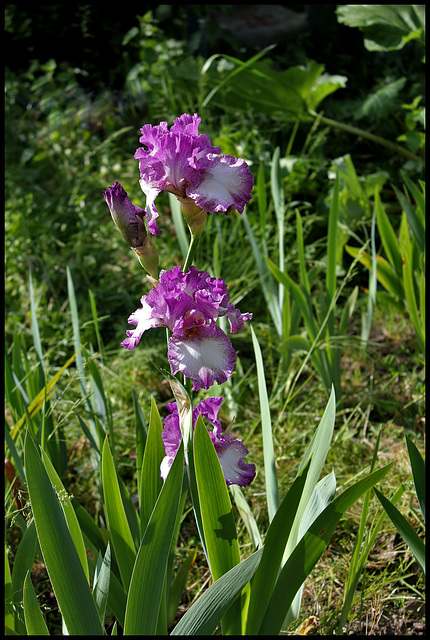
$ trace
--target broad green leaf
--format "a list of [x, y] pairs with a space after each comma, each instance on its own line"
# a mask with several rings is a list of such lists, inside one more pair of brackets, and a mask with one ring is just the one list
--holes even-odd
[[413, 200], [415, 205], [415, 212], [419, 219], [423, 228], [425, 228], [425, 182], [418, 180], [418, 185], [414, 183], [411, 179], [406, 173], [402, 171], [401, 174], [404, 182], [412, 197], [411, 200]]
[[[165, 610], [166, 612], [165, 621], [161, 621], [165, 626], [165, 630], [160, 624], [158, 628], [158, 633], [167, 633], [167, 629], [173, 625], [176, 616], [177, 610], [180, 604], [188, 573], [187, 565], [189, 566], [193, 563], [194, 551], [197, 552], [196, 546], [193, 552], [191, 552], [180, 568], [176, 573], [175, 578], [173, 578], [173, 568], [177, 554], [177, 550], [178, 538], [181, 525], [184, 518], [184, 509], [188, 498], [189, 490], [189, 486], [183, 486], [177, 512], [177, 516], [175, 526], [173, 531], [172, 540], [166, 571], [166, 590], [165, 588], [166, 602]], [[184, 468], [183, 485], [187, 483], [187, 475]]]
[[406, 78], [403, 77], [384, 85], [380, 88], [369, 95], [367, 97], [356, 112], [355, 115], [356, 120], [369, 116], [380, 119], [385, 118], [394, 110], [399, 92], [402, 90], [406, 82]]
[[272, 593], [279, 572], [286, 543], [290, 534], [301, 498], [309, 469], [309, 463], [294, 481], [288, 492], [282, 501], [267, 531], [263, 553], [259, 566], [251, 582], [251, 590], [246, 627], [246, 635], [254, 635], [258, 630], [262, 621]]
[[24, 532], [15, 555], [12, 573], [12, 589], [13, 600], [15, 604], [22, 600], [22, 591], [25, 578], [27, 574], [31, 569], [34, 562], [36, 550], [37, 537], [34, 520], [32, 520], [28, 525]]
[[421, 253], [425, 253], [425, 217], [423, 221], [418, 214], [416, 205], [413, 205], [407, 197], [398, 189], [394, 186], [395, 193], [401, 205], [413, 234], [413, 236]]
[[167, 624], [170, 628], [174, 623], [178, 607], [180, 603], [190, 569], [195, 560], [197, 553], [197, 548], [193, 548], [187, 556], [178, 570], [172, 583], [169, 588], [169, 592], [167, 612]]
[[396, 236], [393, 228], [381, 202], [378, 190], [375, 193], [375, 205], [377, 225], [381, 238], [382, 244], [389, 261], [398, 277], [401, 277], [402, 271], [402, 257], [399, 240]]
[[136, 442], [136, 462], [137, 484], [138, 489], [141, 485], [141, 474], [143, 461], [143, 457], [146, 443], [148, 429], [137, 397], [133, 388], [132, 393], [135, 420]]
[[241, 488], [237, 485], [230, 485], [229, 489], [234, 499], [240, 515], [247, 529], [255, 549], [262, 547], [263, 544], [259, 530], [258, 525], [250, 507], [244, 496]]
[[[107, 605], [121, 626], [124, 627], [124, 621], [126, 605], [126, 595], [118, 577], [119, 573], [113, 557], [111, 555], [111, 568], [109, 582], [108, 600]], [[106, 555], [107, 545], [102, 545], [102, 547], [97, 547], [84, 533], [84, 539], [87, 551], [90, 572], [93, 578], [97, 575], [97, 567], [99, 557]], [[103, 553], [103, 548], [105, 549]]]
[[[226, 84], [230, 81], [240, 72], [250, 67], [275, 46], [272, 44], [263, 49], [250, 59], [245, 62], [231, 56], [223, 56], [236, 65], [236, 67], [230, 72], [218, 83], [213, 87], [209, 93], [204, 99], [201, 106], [205, 107], [217, 92]], [[208, 71], [214, 60], [220, 56], [219, 54], [215, 54], [208, 59], [202, 67], [201, 74], [204, 75]]]
[[409, 523], [393, 504], [375, 488], [373, 489], [387, 514], [399, 533], [414, 555], [425, 576], [425, 546], [423, 540], [418, 535]]
[[29, 434], [27, 434], [25, 442], [25, 464], [28, 490], [40, 546], [53, 589], [68, 632], [72, 635], [102, 635], [102, 629], [88, 583], [77, 552], [70, 534], [64, 514], [43, 463]]
[[264, 371], [264, 366], [260, 347], [252, 325], [251, 326], [251, 332], [256, 362], [259, 394], [261, 420], [263, 440], [263, 447], [266, 489], [266, 498], [270, 522], [272, 520], [280, 504], [273, 442], [272, 429], [270, 410]]
[[401, 49], [410, 41], [416, 39], [424, 45], [425, 26], [424, 5], [341, 5], [336, 9], [338, 21], [350, 27], [358, 27], [363, 33], [365, 47], [370, 51], [388, 51]]
[[282, 341], [279, 347], [279, 352], [288, 351], [295, 351], [297, 350], [302, 351], [309, 352], [311, 348], [311, 345], [307, 339], [302, 336], [298, 335], [290, 335]]
[[4, 550], [4, 603], [5, 618], [4, 622], [7, 627], [13, 631], [15, 627], [14, 611], [13, 602], [13, 593], [11, 575], [6, 541], [5, 539]]
[[[327, 494], [324, 501], [322, 495], [318, 495], [317, 486], [331, 443], [335, 423], [336, 409], [336, 402], [334, 386], [332, 390], [323, 415], [299, 466], [299, 474], [310, 459], [310, 465], [300, 503], [296, 511], [293, 525], [285, 547], [283, 558], [283, 564], [285, 564], [303, 534], [303, 530], [307, 529], [319, 513], [321, 506], [326, 504]], [[294, 601], [294, 605], [289, 613], [291, 619], [299, 616], [301, 601], [300, 593]], [[329, 484], [329, 489], [333, 486]]]
[[417, 447], [409, 437], [405, 435], [406, 442], [411, 466], [415, 488], [419, 505], [424, 520], [425, 522], [425, 487], [426, 483], [425, 468], [425, 463]]
[[231, 569], [222, 576], [205, 591], [187, 611], [173, 630], [171, 635], [213, 635], [219, 622], [233, 602], [255, 573], [264, 549], [260, 549]]
[[156, 633], [165, 580], [166, 570], [181, 494], [184, 463], [184, 449], [181, 443], [158, 498], [142, 539], [136, 558], [128, 594], [124, 626], [124, 634], [137, 636], [152, 635]]
[[124, 589], [128, 589], [136, 554], [135, 546], [126, 515], [123, 503], [118, 479], [107, 436], [103, 445], [102, 456], [102, 481], [104, 500], [104, 507], [107, 523], [107, 527], [110, 533], [114, 553], [119, 569]]
[[[405, 294], [402, 282], [396, 274], [390, 264], [385, 259], [378, 255], [376, 259], [377, 269], [377, 279], [391, 295], [402, 300], [403, 300]], [[356, 247], [346, 245], [345, 248], [348, 253], [354, 258], [358, 258], [360, 263], [370, 270], [372, 269], [372, 257], [366, 252]]]
[[325, 508], [298, 543], [280, 572], [262, 623], [257, 635], [278, 635], [280, 631], [285, 618], [297, 592], [316, 564], [327, 546], [340, 519], [345, 512], [363, 495], [386, 475], [393, 463], [390, 464], [370, 474], [342, 493]]
[[47, 473], [52, 485], [56, 492], [64, 513], [73, 542], [80, 559], [84, 572], [89, 581], [88, 565], [85, 546], [82, 534], [76, 514], [66, 490], [52, 464], [46, 452], [42, 450], [42, 459]]
[[24, 616], [27, 635], [50, 635], [36, 596], [30, 577], [30, 572], [28, 571], [25, 578], [23, 589], [23, 596]]
[[[309, 60], [306, 66], [294, 66], [284, 71], [275, 71], [270, 60], [254, 61], [246, 66], [236, 67], [235, 73], [221, 81], [222, 91], [218, 91], [215, 103], [224, 105], [224, 108], [245, 110], [251, 108], [270, 115], [280, 115], [284, 118], [299, 118], [306, 119], [308, 109], [315, 110], [323, 99], [346, 84], [346, 78], [342, 76], [331, 76], [324, 73], [324, 66]], [[215, 83], [218, 76], [212, 75]]]
[[157, 500], [158, 496], [163, 484], [162, 478], [160, 476], [160, 465], [165, 454], [161, 436], [163, 428], [163, 424], [160, 417], [157, 406], [153, 397], [151, 399], [151, 408], [148, 433], [143, 456], [142, 469], [140, 476], [140, 483], [138, 487], [140, 510], [140, 533], [142, 537]]
[[[193, 448], [197, 488], [209, 565], [214, 582], [240, 562], [240, 556], [235, 523], [230, 498], [221, 466], [212, 441], [200, 415], [196, 423], [194, 435], [194, 448]], [[235, 604], [227, 613], [222, 623], [224, 633], [241, 633], [240, 599]]]
[[101, 625], [104, 625], [104, 620], [109, 593], [110, 580], [111, 570], [110, 572], [111, 560], [110, 544], [108, 543], [105, 555], [104, 554], [103, 560], [99, 551], [96, 570], [94, 578], [94, 584], [92, 594], [98, 612]]

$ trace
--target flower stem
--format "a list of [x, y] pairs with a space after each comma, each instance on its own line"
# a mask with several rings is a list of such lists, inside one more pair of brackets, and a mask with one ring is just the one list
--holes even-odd
[[328, 126], [340, 129], [348, 133], [365, 138], [390, 149], [393, 150], [406, 158], [415, 162], [421, 162], [422, 159], [405, 148], [386, 139], [362, 129], [330, 119], [309, 109], [309, 114]]
[[183, 273], [186, 273], [191, 265], [193, 261], [195, 255], [199, 240], [199, 237], [196, 237], [192, 236], [185, 262], [183, 267], [182, 270]]

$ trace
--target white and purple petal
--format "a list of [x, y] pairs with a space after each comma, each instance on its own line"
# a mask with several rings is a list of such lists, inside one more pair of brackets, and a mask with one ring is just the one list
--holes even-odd
[[[222, 434], [222, 426], [218, 416], [223, 397], [211, 397], [197, 404], [193, 411], [193, 429], [200, 414], [214, 427], [212, 431], [208, 431], [218, 456], [227, 485], [236, 484], [243, 486], [248, 485], [255, 478], [255, 465], [245, 463], [243, 459], [249, 452], [240, 439], [235, 439], [229, 434]], [[160, 475], [165, 480], [172, 464], [182, 438], [180, 426], [180, 419], [176, 403], [168, 403], [166, 407], [170, 413], [164, 420], [164, 426], [162, 434], [163, 443], [166, 454], [162, 461], [160, 468]]]
[[227, 485], [236, 484], [240, 486], [245, 486], [251, 483], [255, 476], [256, 470], [254, 464], [247, 464], [242, 459], [249, 453], [247, 449], [240, 439], [235, 439], [230, 435], [225, 435], [217, 436], [214, 432], [210, 434], [217, 453]]
[[193, 381], [193, 391], [203, 388], [207, 389], [216, 382], [220, 385], [229, 378], [233, 372], [236, 360], [236, 354], [227, 335], [213, 322], [207, 325], [199, 326], [194, 333], [189, 331], [184, 335], [173, 334], [169, 341], [168, 358], [173, 374], [180, 372]]
[[245, 161], [230, 155], [216, 156], [208, 153], [198, 164], [202, 177], [200, 184], [196, 188], [191, 185], [186, 188], [186, 195], [194, 199], [197, 205], [210, 213], [219, 212], [226, 212], [231, 206], [239, 212], [243, 211], [245, 205], [249, 202], [254, 181], [253, 175]]
[[160, 326], [163, 326], [159, 319], [152, 317], [152, 307], [146, 303], [147, 296], [143, 296], [141, 299], [142, 306], [133, 313], [132, 313], [128, 319], [128, 323], [136, 326], [135, 330], [126, 330], [127, 338], [120, 345], [129, 350], [134, 350], [135, 346], [139, 343], [142, 335], [146, 330]]

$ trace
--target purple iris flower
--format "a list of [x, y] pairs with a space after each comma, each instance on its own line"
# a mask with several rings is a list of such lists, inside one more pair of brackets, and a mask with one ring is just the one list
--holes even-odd
[[241, 213], [251, 198], [251, 192], [254, 182], [253, 176], [246, 162], [231, 155], [220, 155], [221, 147], [213, 147], [207, 135], [197, 133], [201, 118], [196, 115], [184, 114], [175, 119], [170, 131], [166, 121], [154, 126], [147, 124], [141, 128], [142, 135], [139, 140], [146, 148], [138, 148], [134, 157], [139, 160], [140, 177], [140, 185], [146, 196], [146, 213], [150, 234], [159, 234], [161, 231], [155, 221], [159, 214], [153, 202], [163, 189], [182, 199], [189, 198], [200, 208], [210, 213], [227, 211], [233, 208]]
[[[193, 429], [200, 413], [213, 427], [213, 431], [208, 432], [213, 443], [219, 459], [227, 485], [236, 484], [243, 486], [250, 484], [255, 476], [255, 465], [244, 463], [243, 458], [248, 454], [248, 450], [240, 439], [235, 439], [229, 434], [222, 433], [222, 426], [217, 414], [224, 397], [211, 397], [199, 403], [193, 410]], [[174, 401], [165, 405], [171, 414], [165, 418], [162, 438], [166, 455], [162, 461], [160, 469], [160, 475], [165, 480], [181, 442], [180, 420], [177, 405]]]
[[215, 381], [219, 384], [224, 382], [231, 376], [236, 360], [236, 353], [227, 335], [216, 323], [217, 318], [225, 315], [229, 322], [231, 333], [235, 333], [244, 326], [244, 321], [253, 318], [251, 313], [242, 314], [230, 301], [228, 290], [224, 280], [210, 277], [206, 272], [198, 270], [192, 265], [187, 273], [183, 273], [178, 265], [167, 271], [161, 271], [159, 282], [149, 293], [141, 298], [141, 306], [128, 318], [128, 323], [136, 326], [135, 330], [126, 330], [127, 338], [120, 344], [131, 351], [139, 342], [144, 331], [157, 327], [167, 327], [171, 332], [168, 345], [168, 358], [173, 374], [180, 372], [193, 381], [193, 390], [208, 389]]

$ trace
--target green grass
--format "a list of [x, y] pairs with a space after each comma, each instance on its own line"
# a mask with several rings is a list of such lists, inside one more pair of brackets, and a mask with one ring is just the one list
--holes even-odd
[[[139, 127], [198, 109], [209, 90], [211, 78], [195, 80], [204, 60], [187, 56], [179, 46], [169, 51], [161, 33], [153, 32], [165, 55], [153, 60], [141, 42], [153, 103], [142, 117], [131, 104], [120, 112], [116, 96], [105, 90], [92, 100], [79, 85], [72, 67], [35, 60], [26, 73], [6, 72], [6, 116], [5, 349], [12, 362], [15, 339], [23, 340], [28, 365], [24, 385], [30, 384], [38, 363], [33, 337], [29, 285], [30, 269], [46, 375], [49, 380], [74, 353], [72, 318], [67, 286], [67, 268], [73, 275], [82, 343], [93, 350], [111, 407], [117, 469], [131, 494], [137, 494], [135, 424], [133, 390], [148, 422], [152, 396], [164, 417], [163, 405], [171, 400], [171, 390], [151, 362], [166, 368], [164, 330], [145, 335], [134, 353], [118, 346], [125, 335], [127, 319], [149, 288], [140, 265], [114, 228], [101, 192], [118, 179], [136, 205], [144, 205], [134, 153], [138, 145]], [[340, 362], [342, 402], [337, 409], [335, 432], [324, 470], [335, 470], [338, 486], [345, 486], [371, 465], [377, 434], [381, 432], [378, 463], [396, 462], [379, 489], [390, 498], [402, 483], [407, 488], [397, 507], [423, 538], [425, 530], [414, 493], [404, 436], [408, 435], [423, 452], [425, 427], [425, 368], [422, 351], [408, 314], [377, 294], [371, 332], [364, 348], [360, 341], [362, 317], [367, 308], [368, 271], [357, 262], [334, 311], [337, 323], [348, 295], [359, 285], [358, 302], [343, 340]], [[326, 240], [333, 181], [326, 178], [335, 158], [345, 155], [344, 133], [338, 138], [321, 123], [283, 121], [257, 111], [235, 112], [210, 104], [203, 110], [201, 128], [223, 152], [247, 158], [256, 178], [261, 165], [263, 191], [256, 192], [246, 214], [258, 245], [277, 265], [280, 233], [271, 191], [270, 161], [277, 145], [281, 148], [281, 186], [287, 207], [283, 237], [288, 275], [299, 283], [304, 259], [309, 273], [313, 269], [312, 299], [320, 301], [327, 263]], [[265, 301], [259, 273], [240, 214], [210, 216], [194, 263], [227, 280], [232, 301], [244, 312], [253, 311], [252, 325], [262, 349], [270, 405], [280, 497], [287, 493], [327, 401], [326, 390], [311, 360], [303, 351], [294, 351], [289, 360], [279, 351], [280, 338]], [[382, 525], [355, 594], [346, 631], [370, 635], [382, 629], [398, 635], [423, 622], [424, 579], [411, 553], [387, 517]], [[231, 338], [239, 357], [221, 416], [225, 426], [235, 417], [233, 433], [242, 438], [257, 469], [256, 480], [244, 491], [262, 531], [267, 528], [263, 452], [257, 375], [250, 328]], [[84, 436], [77, 415], [87, 418], [77, 370], [74, 364], [60, 376], [48, 411], [65, 438], [67, 460], [61, 476], [69, 494], [87, 509], [96, 522], [104, 514], [99, 478], [95, 476], [88, 439]], [[356, 504], [341, 521], [326, 551], [305, 585], [302, 611], [290, 632], [308, 621], [316, 635], [332, 634], [342, 607], [343, 592], [363, 503]], [[422, 177], [420, 169], [373, 146], [367, 174], [360, 152], [370, 149], [352, 138], [358, 149], [355, 160], [362, 186], [381, 169], [390, 173], [381, 195], [396, 231], [400, 222], [399, 204], [391, 185], [401, 190], [400, 169], [406, 170], [414, 181]], [[181, 526], [174, 570], [196, 546], [197, 552], [178, 611], [179, 617], [211, 582], [192, 513], [187, 513]], [[347, 202], [348, 182], [344, 183], [342, 223], [365, 244], [369, 239], [374, 194], [364, 188], [366, 201]], [[163, 235], [155, 239], [162, 269], [171, 267], [182, 260], [165, 193], [158, 200]], [[38, 555], [31, 576], [51, 631], [60, 633], [60, 621]], [[17, 509], [9, 492], [6, 497], [6, 538], [12, 569], [22, 534]], [[178, 70], [165, 85], [171, 62], [177, 64], [176, 55], [192, 78], [188, 93]], [[239, 546], [243, 557], [251, 552], [250, 538], [235, 509], [239, 530]], [[345, 252], [338, 265], [335, 286], [340, 286], [353, 260]], [[303, 220], [304, 254], [300, 254], [296, 240], [296, 210]], [[369, 522], [382, 512], [375, 495], [369, 506]], [[403, 101], [411, 103], [420, 86], [418, 76]], [[11, 428], [16, 421], [11, 406], [6, 405], [6, 419]], [[97, 307], [98, 329], [91, 313], [90, 289]], [[128, 80], [122, 91], [130, 93], [139, 85]], [[339, 96], [331, 114], [338, 118], [342, 101]], [[352, 104], [344, 98], [345, 114]], [[384, 121], [384, 137], [391, 132]]]

